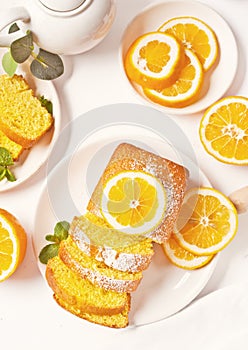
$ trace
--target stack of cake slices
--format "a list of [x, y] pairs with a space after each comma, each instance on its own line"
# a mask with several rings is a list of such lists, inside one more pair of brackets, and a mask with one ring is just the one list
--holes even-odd
[[[153, 243], [162, 243], [169, 237], [179, 213], [184, 196], [187, 177], [187, 172], [185, 168], [173, 162], [127, 143], [118, 145], [108, 164], [91, 197], [88, 207], [88, 212], [84, 215], [74, 218], [70, 226], [69, 235], [67, 239], [61, 242], [58, 256], [49, 260], [46, 269], [46, 277], [49, 285], [53, 291], [56, 302], [62, 307], [73, 314], [91, 322], [114, 328], [122, 328], [128, 325], [128, 316], [131, 305], [131, 295], [138, 287], [142, 278], [142, 272], [148, 268], [154, 254]], [[166, 210], [163, 214], [163, 220], [147, 235], [131, 235], [123, 233], [109, 226], [99, 209], [102, 188], [108, 179], [124, 171], [131, 171], [150, 173], [159, 179], [168, 194]]]

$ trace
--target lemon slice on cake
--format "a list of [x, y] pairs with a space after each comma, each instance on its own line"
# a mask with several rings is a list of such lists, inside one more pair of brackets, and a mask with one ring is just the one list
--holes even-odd
[[125, 171], [118, 174], [109, 179], [104, 187], [101, 202], [101, 211], [103, 216], [110, 226], [114, 228], [130, 234], [145, 234], [154, 230], [161, 222], [165, 215], [167, 199], [166, 192], [161, 182], [153, 176], [144, 172], [138, 171]]

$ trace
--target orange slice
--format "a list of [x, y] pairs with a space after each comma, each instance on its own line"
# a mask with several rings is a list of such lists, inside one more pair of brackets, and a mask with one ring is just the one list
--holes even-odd
[[205, 71], [209, 70], [215, 62], [218, 56], [218, 44], [216, 36], [213, 30], [205, 23], [201, 20], [197, 18], [191, 17], [177, 17], [171, 19], [163, 24], [158, 30], [175, 36], [186, 48], [193, 50], [198, 57], [203, 66]]
[[[237, 212], [232, 202], [220, 192], [212, 188], [195, 188], [190, 190], [186, 193], [180, 214], [180, 218], [178, 221], [174, 232], [179, 243], [182, 247], [196, 255], [212, 255], [223, 249], [234, 237], [237, 231], [238, 221]], [[187, 223], [181, 228], [176, 228], [182, 226], [180, 222], [183, 220]]]
[[172, 84], [177, 78], [184, 60], [184, 52], [183, 48], [174, 37], [168, 34], [156, 32], [152, 32], [140, 36], [130, 47], [126, 55], [124, 65], [126, 73], [129, 79], [144, 87], [146, 87], [158, 89], [166, 87]]
[[170, 261], [175, 265], [181, 268], [192, 270], [195, 269], [205, 266], [207, 264], [213, 259], [214, 255], [204, 256], [198, 256], [186, 250], [179, 245], [177, 240], [174, 234], [172, 234], [169, 239], [164, 243], [162, 245], [164, 252]]
[[143, 90], [145, 95], [151, 100], [156, 103], [169, 107], [174, 107], [179, 108], [187, 106], [191, 104], [197, 100], [203, 84], [203, 69], [201, 64], [199, 60], [195, 54], [191, 50], [185, 49], [186, 59], [178, 78], [174, 84], [164, 89], [160, 90], [156, 90], [145, 88]]
[[8, 212], [0, 208], [0, 282], [6, 280], [9, 276], [13, 274], [17, 268], [21, 263], [25, 255], [27, 242], [27, 239], [25, 231], [14, 216]]
[[102, 214], [110, 226], [126, 233], [137, 234], [141, 234], [149, 232], [159, 225], [163, 218], [166, 208], [167, 199], [165, 189], [158, 179], [151, 175], [140, 171], [124, 171], [109, 179], [103, 190], [103, 195], [101, 201], [101, 210]]
[[231, 96], [222, 99], [210, 106], [204, 114], [200, 126], [200, 139], [206, 151], [217, 159], [225, 163], [240, 165], [248, 165], [248, 98], [236, 96]]

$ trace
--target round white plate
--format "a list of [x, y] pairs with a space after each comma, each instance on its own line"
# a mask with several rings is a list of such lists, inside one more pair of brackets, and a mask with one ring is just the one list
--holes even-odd
[[[71, 221], [74, 216], [84, 213], [90, 196], [112, 153], [117, 145], [123, 142], [128, 142], [146, 149], [183, 164], [188, 168], [190, 175], [188, 187], [203, 185], [211, 186], [207, 178], [191, 160], [187, 157], [182, 158], [182, 154], [177, 153], [176, 149], [151, 130], [136, 125], [121, 124], [123, 125], [110, 125], [96, 130], [81, 142], [75, 150], [56, 165], [51, 171], [47, 178], [47, 182], [41, 193], [36, 212], [33, 240], [34, 251], [37, 258], [41, 249], [48, 243], [45, 239], [45, 235], [52, 232], [56, 222], [63, 220]], [[217, 258], [213, 259], [206, 267], [193, 271], [183, 270], [172, 265], [165, 256], [160, 246], [156, 245], [156, 253], [150, 266], [144, 273], [143, 279], [139, 287], [132, 295], [130, 318], [130, 326], [135, 326], [147, 324], [160, 320], [177, 312], [183, 308], [195, 298], [204, 287], [216, 267]], [[43, 276], [45, 272], [45, 266], [38, 261], [38, 265]], [[141, 110], [147, 108], [140, 105]], [[83, 121], [87, 121], [84, 116]]]
[[[128, 82], [137, 94], [142, 97], [142, 100], [169, 114], [183, 115], [196, 113], [205, 109], [223, 96], [233, 82], [236, 72], [238, 64], [238, 52], [235, 38], [228, 24], [217, 12], [205, 5], [199, 2], [189, 1], [165, 1], [148, 7], [136, 16], [127, 27], [122, 38], [120, 50], [120, 59], [124, 74]], [[142, 90], [137, 84], [130, 82], [127, 78], [124, 70], [123, 61], [127, 51], [130, 46], [136, 38], [145, 33], [152, 31], [156, 31], [163, 23], [172, 18], [181, 16], [187, 16], [196, 17], [202, 20], [210, 26], [214, 31], [218, 39], [220, 51], [219, 60], [214, 68], [205, 74], [204, 83], [201, 95], [198, 101], [189, 106], [182, 108], [174, 108], [164, 107], [151, 101], [144, 95]]]
[[[60, 103], [54, 84], [50, 81], [46, 81], [35, 78], [30, 72], [27, 65], [23, 64], [18, 66], [17, 74], [23, 75], [34, 92], [36, 96], [43, 96], [52, 102], [53, 106], [54, 127], [49, 131], [29, 150], [25, 150], [19, 159], [11, 169], [15, 175], [17, 179], [15, 182], [10, 182], [5, 179], [0, 182], [0, 193], [18, 186], [24, 182], [37, 172], [47, 159], [48, 158], [53, 146], [59, 135], [61, 119]], [[2, 58], [7, 49], [0, 49], [0, 62], [1, 62]], [[2, 67], [1, 63], [0, 64], [0, 74], [5, 74]]]

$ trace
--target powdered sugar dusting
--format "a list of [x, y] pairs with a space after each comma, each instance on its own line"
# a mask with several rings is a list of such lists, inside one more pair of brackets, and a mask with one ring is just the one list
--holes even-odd
[[[61, 252], [60, 249], [60, 257], [65, 264], [69, 267], [76, 273], [83, 278], [87, 278], [91, 283], [98, 285], [98, 286], [107, 290], [111, 290], [119, 292], [132, 292], [136, 290], [142, 278], [142, 274], [135, 278], [135, 276], [130, 274], [128, 280], [128, 273], [125, 279], [116, 279], [114, 273], [114, 269], [111, 276], [107, 276], [101, 273], [95, 269], [91, 269], [82, 265], [82, 263], [78, 262], [69, 252], [64, 246]], [[108, 271], [111, 272], [111, 269]]]
[[90, 240], [86, 233], [81, 230], [80, 223], [80, 218], [75, 217], [72, 223], [71, 222], [69, 233], [73, 240], [75, 242], [79, 249], [89, 256], [92, 256], [98, 261], [104, 262], [107, 266], [114, 268], [114, 269], [126, 272], [138, 272], [146, 269], [149, 265], [151, 261], [154, 252], [153, 251], [152, 246], [150, 252], [150, 253], [143, 254], [142, 252], [139, 254], [128, 253], [123, 250], [121, 251], [108, 247], [98, 246], [91, 244]]

